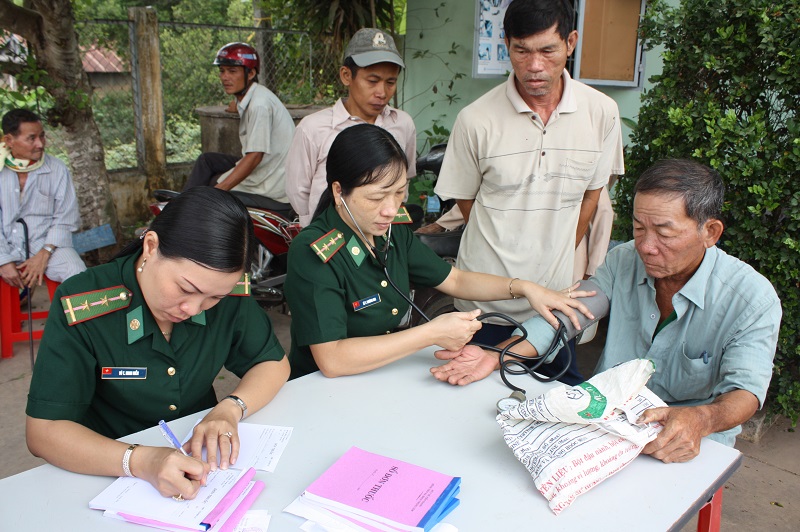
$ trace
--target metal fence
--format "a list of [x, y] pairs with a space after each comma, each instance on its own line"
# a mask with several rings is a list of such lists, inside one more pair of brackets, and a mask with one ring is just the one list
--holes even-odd
[[[343, 89], [337, 79], [341, 57], [334, 57], [325, 38], [312, 37], [306, 32], [244, 27], [166, 22], [159, 22], [159, 37], [162, 72], [162, 90], [166, 129], [167, 163], [192, 162], [200, 153], [200, 126], [195, 111], [196, 107], [229, 103], [232, 99], [222, 91], [216, 68], [212, 65], [215, 53], [224, 44], [235, 41], [246, 42], [256, 47], [262, 54], [262, 67], [258, 81], [276, 93], [285, 104], [330, 104], [341, 95]], [[84, 65], [93, 87], [92, 106], [105, 145], [107, 169], [137, 168], [134, 96], [136, 92], [130, 66], [138, 61], [130, 21], [97, 20], [80, 23], [77, 28], [83, 53]]]

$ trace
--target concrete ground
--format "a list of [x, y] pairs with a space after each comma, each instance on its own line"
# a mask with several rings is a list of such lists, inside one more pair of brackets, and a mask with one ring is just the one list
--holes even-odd
[[[723, 500], [722, 531], [749, 532], [755, 530], [797, 530], [800, 526], [800, 453], [800, 437], [788, 420], [782, 418], [775, 421], [757, 444], [738, 439], [736, 447], [744, 456], [742, 466], [725, 485]], [[0, 479], [42, 465], [43, 461], [30, 455], [25, 444], [25, 405], [31, 374], [29, 347], [25, 341], [15, 344], [13, 359], [0, 359], [0, 457]], [[604, 340], [604, 332], [602, 326], [597, 338], [578, 349], [580, 370], [586, 375], [591, 373]], [[290, 317], [275, 311], [269, 311], [276, 333], [283, 346], [288, 349]], [[215, 384], [218, 396], [222, 397], [234, 389], [239, 379], [223, 369]], [[35, 301], [37, 307], [44, 308], [47, 297], [37, 290]], [[696, 530], [696, 519], [682, 530]], [[641, 530], [646, 530], [648, 526], [644, 522]], [[38, 342], [34, 342], [34, 349], [38, 348]]]

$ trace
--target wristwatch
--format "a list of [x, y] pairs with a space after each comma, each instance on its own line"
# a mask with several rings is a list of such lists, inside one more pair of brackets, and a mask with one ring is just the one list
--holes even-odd
[[51, 255], [53, 254], [56, 248], [55, 246], [49, 244], [45, 244], [43, 247], [44, 251], [45, 250]]
[[245, 402], [237, 396], [233, 395], [229, 395], [224, 398], [225, 399], [229, 399], [233, 401], [241, 408], [242, 412], [241, 420], [245, 417], [247, 411], [247, 407]]
[[502, 413], [526, 401], [526, 397], [524, 393], [519, 391], [513, 391], [509, 396], [498, 400], [497, 405], [497, 410], [498, 414]]

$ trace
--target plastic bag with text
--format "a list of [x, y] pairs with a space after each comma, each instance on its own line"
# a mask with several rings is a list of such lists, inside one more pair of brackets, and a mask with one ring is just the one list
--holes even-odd
[[562, 385], [498, 415], [497, 420], [503, 431], [505, 441], [519, 461], [528, 469], [538, 490], [548, 500], [551, 510], [557, 515], [566, 508], [580, 495], [620, 470], [634, 459], [648, 442], [656, 438], [662, 427], [659, 423], [636, 425], [636, 419], [648, 408], [667, 406], [664, 402], [644, 386], [654, 371], [654, 362], [644, 359], [636, 359], [610, 369], [575, 387]]

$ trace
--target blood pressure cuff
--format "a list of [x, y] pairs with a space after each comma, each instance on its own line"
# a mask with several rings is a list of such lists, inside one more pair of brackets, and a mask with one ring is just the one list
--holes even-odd
[[[567, 316], [560, 311], [554, 309], [553, 314], [565, 325], [567, 341], [573, 339], [589, 326], [608, 314], [610, 305], [608, 298], [602, 290], [591, 280], [582, 280], [577, 291], [597, 291], [594, 296], [578, 298], [588, 309], [595, 319], [590, 319], [578, 310], [575, 311], [581, 326], [581, 331], [577, 330]], [[552, 326], [538, 314], [522, 324], [527, 332], [526, 340], [534, 346], [540, 355], [547, 353], [550, 348], [556, 333]], [[564, 344], [560, 341], [557, 347], [550, 352], [544, 363], [551, 363]], [[511, 335], [522, 336], [522, 332], [517, 328]]]

